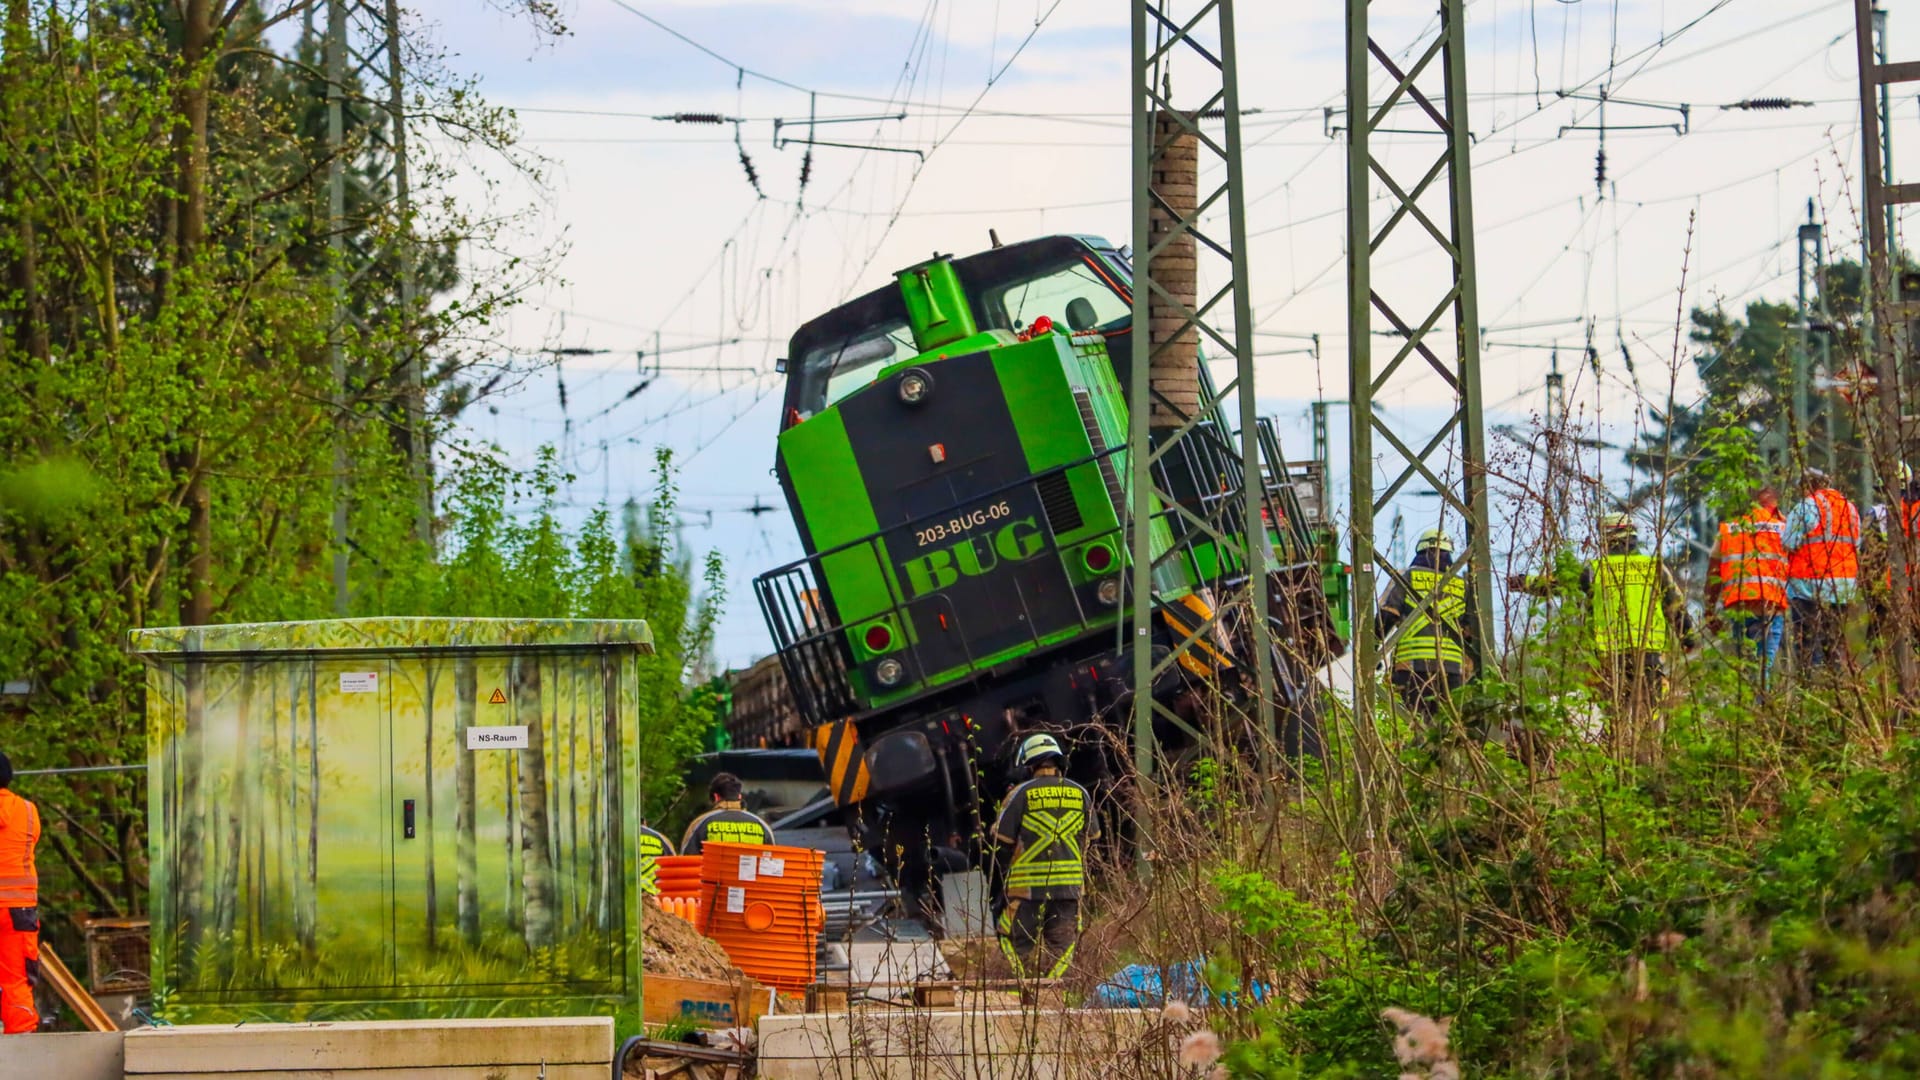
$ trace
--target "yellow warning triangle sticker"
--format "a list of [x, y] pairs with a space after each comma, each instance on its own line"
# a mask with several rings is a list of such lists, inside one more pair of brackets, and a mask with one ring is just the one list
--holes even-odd
[[502, 689], [495, 687], [489, 700], [489, 704], [505, 704], [507, 701]]

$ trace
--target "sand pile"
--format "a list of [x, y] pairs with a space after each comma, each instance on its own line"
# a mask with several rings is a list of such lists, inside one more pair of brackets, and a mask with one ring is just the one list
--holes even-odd
[[699, 933], [688, 921], [660, 910], [650, 902], [644, 907], [643, 942], [643, 972], [684, 978], [727, 979], [742, 977], [720, 945]]

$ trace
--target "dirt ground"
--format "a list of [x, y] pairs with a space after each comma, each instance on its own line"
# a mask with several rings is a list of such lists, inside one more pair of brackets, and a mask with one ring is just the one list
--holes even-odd
[[643, 941], [643, 971], [683, 978], [728, 979], [741, 975], [720, 945], [697, 932], [690, 922], [646, 904], [644, 908]]

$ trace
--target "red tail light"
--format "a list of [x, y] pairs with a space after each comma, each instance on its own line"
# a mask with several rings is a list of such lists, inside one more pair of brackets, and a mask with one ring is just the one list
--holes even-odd
[[892, 633], [889, 627], [882, 623], [877, 623], [870, 626], [865, 630], [863, 639], [868, 651], [877, 653], [885, 651], [892, 643]]
[[1088, 569], [1096, 573], [1101, 573], [1110, 568], [1114, 560], [1114, 556], [1112, 550], [1104, 544], [1096, 544], [1085, 549], [1083, 559]]

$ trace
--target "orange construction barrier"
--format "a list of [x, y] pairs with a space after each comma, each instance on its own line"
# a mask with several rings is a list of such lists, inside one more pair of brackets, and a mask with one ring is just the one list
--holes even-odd
[[672, 896], [695, 896], [701, 892], [701, 855], [685, 856], [664, 856], [656, 859], [656, 879], [661, 895]]
[[818, 894], [825, 857], [818, 851], [803, 848], [709, 842], [703, 846], [701, 911], [696, 926], [722, 946], [737, 966], [760, 982], [785, 990], [802, 990], [816, 978], [816, 943], [825, 921]]

